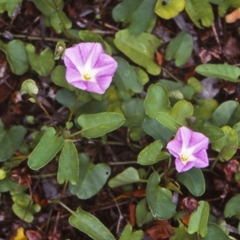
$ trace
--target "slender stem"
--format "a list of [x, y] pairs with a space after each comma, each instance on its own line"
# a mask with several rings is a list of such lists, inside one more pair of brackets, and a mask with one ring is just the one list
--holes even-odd
[[40, 176], [42, 179], [42, 177], [46, 178], [49, 177], [53, 177], [57, 175], [57, 173], [50, 173], [48, 174], [43, 174], [35, 175], [31, 175], [31, 178], [36, 178], [37, 180]]
[[61, 201], [57, 202], [64, 208], [72, 214], [75, 215], [75, 212], [69, 208], [63, 203]]
[[[59, 41], [70, 42], [69, 40], [65, 39], [58, 38], [54, 38], [48, 37], [44, 38], [36, 36], [31, 36], [20, 34], [10, 34], [15, 38], [22, 38], [32, 40], [41, 40], [50, 41], [57, 42]], [[4, 36], [4, 34], [0, 32], [0, 36]]]
[[137, 161], [126, 161], [122, 162], [109, 162], [107, 163], [111, 166], [122, 165], [134, 164], [138, 164]]
[[176, 77], [170, 72], [165, 68], [163, 67], [161, 68], [171, 77], [178, 82], [181, 82], [179, 83], [183, 82]]
[[71, 121], [73, 115], [76, 109], [78, 101], [79, 101], [80, 95], [81, 92], [79, 91], [77, 95], [77, 97], [74, 104], [73, 108], [70, 110], [70, 114], [68, 120], [68, 122]]

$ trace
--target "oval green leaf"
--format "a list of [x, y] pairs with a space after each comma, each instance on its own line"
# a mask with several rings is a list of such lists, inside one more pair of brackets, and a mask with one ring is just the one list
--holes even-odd
[[169, 112], [171, 108], [170, 106], [169, 95], [168, 90], [162, 85], [158, 83], [159, 84], [153, 84], [149, 86], [146, 97], [144, 101], [144, 105], [146, 113], [149, 117], [153, 119], [155, 118], [157, 113], [161, 111], [162, 112]]
[[209, 205], [207, 202], [203, 201], [199, 201], [197, 210], [192, 213], [190, 217], [188, 228], [188, 230], [187, 230], [189, 234], [192, 234], [196, 232], [202, 236], [203, 237], [205, 237], [207, 234], [207, 228], [209, 213]]
[[90, 237], [95, 240], [115, 240], [114, 236], [111, 233], [96, 217], [91, 214], [87, 212], [82, 210], [81, 208], [78, 208], [76, 212], [73, 212], [69, 219], [69, 223], [74, 227], [78, 229], [86, 234]]
[[132, 230], [132, 226], [128, 223], [125, 227], [123, 231], [119, 240], [141, 240], [143, 236], [143, 232], [144, 231], [140, 230], [133, 232]]
[[150, 144], [141, 151], [138, 156], [137, 161], [139, 164], [144, 165], [150, 165], [155, 163], [161, 160], [163, 160], [169, 157], [170, 156], [169, 153], [165, 152], [161, 152], [161, 150], [163, 146], [160, 140], [157, 140]]
[[66, 141], [63, 146], [59, 159], [59, 162], [57, 176], [57, 180], [59, 184], [63, 184], [65, 182], [69, 182], [72, 184], [76, 184], [78, 179], [79, 173], [79, 160], [77, 150], [74, 144], [70, 141]]
[[212, 143], [212, 149], [218, 152], [220, 152], [220, 160], [223, 161], [227, 161], [231, 159], [236, 152], [237, 151], [238, 141], [238, 136], [235, 130], [228, 126], [225, 126], [220, 129], [223, 131], [224, 135], [223, 137], [216, 141]]
[[236, 217], [240, 220], [240, 203], [239, 205], [240, 199], [240, 194], [238, 194], [236, 195], [229, 200], [225, 206], [224, 212], [224, 216], [228, 218], [235, 216]]
[[140, 181], [139, 173], [138, 172], [135, 168], [131, 167], [129, 167], [122, 172], [117, 175], [113, 178], [109, 180], [108, 185], [111, 188], [113, 188], [121, 186], [128, 184], [135, 183]]
[[71, 193], [76, 195], [81, 199], [87, 199], [97, 194], [104, 185], [110, 175], [111, 170], [109, 166], [108, 165], [103, 163], [95, 165], [91, 163], [89, 158], [88, 156], [84, 154], [80, 154], [79, 157], [79, 166], [77, 170], [79, 172], [78, 177], [77, 183], [73, 185], [74, 184], [70, 184], [69, 187]]
[[174, 119], [168, 114], [163, 112], [159, 112], [156, 117], [157, 122], [158, 121], [164, 126], [168, 128], [175, 133], [176, 131], [177, 133], [178, 128], [182, 126], [181, 125], [177, 123], [178, 122]]
[[35, 53], [35, 47], [31, 44], [27, 44], [26, 49], [29, 62], [32, 68], [41, 76], [45, 76], [49, 74], [52, 70], [55, 64], [54, 57], [52, 52], [49, 48], [45, 48], [39, 55]]
[[176, 16], [184, 9], [185, 5], [185, 0], [174, 0], [166, 2], [161, 1], [163, 0], [158, 0], [156, 5], [155, 8], [155, 13], [161, 17], [165, 19], [168, 19], [173, 18]]
[[112, 112], [105, 112], [107, 113], [88, 114], [84, 114], [80, 116], [77, 120], [78, 124], [82, 127], [82, 129], [81, 133], [83, 137], [92, 138], [94, 138], [102, 136], [109, 132], [110, 132], [118, 128], [124, 124], [125, 120], [125, 119], [121, 114]]
[[9, 44], [4, 44], [0, 39], [0, 50], [2, 50], [6, 55], [6, 57], [10, 65], [11, 70], [14, 74], [19, 75], [21, 75], [25, 73], [28, 69], [29, 65], [26, 51], [23, 42], [19, 40], [13, 40], [8, 43]]
[[223, 80], [234, 82], [239, 82], [240, 70], [240, 68], [232, 65], [226, 64], [204, 64], [200, 65], [195, 69], [197, 73], [207, 77], [215, 77], [219, 78]]
[[172, 39], [167, 47], [166, 52], [165, 59], [168, 61], [172, 59], [172, 58], [175, 59], [175, 63], [178, 67], [183, 65], [187, 62], [190, 57], [192, 53], [193, 47], [193, 37], [189, 34], [182, 31], [176, 37]]
[[197, 197], [202, 195], [205, 191], [205, 180], [203, 174], [201, 170], [197, 168], [193, 168], [185, 172], [178, 173], [177, 176], [177, 180], [185, 186], [193, 195]]
[[168, 189], [160, 187], [159, 185], [160, 179], [158, 172], [154, 172], [150, 177], [147, 184], [146, 192], [148, 204], [154, 218], [160, 220], [166, 219], [170, 219], [174, 214], [175, 212], [176, 206], [172, 201], [172, 193]]
[[30, 155], [29, 154], [28, 165], [32, 170], [37, 170], [41, 168], [51, 161], [61, 149], [65, 140], [61, 137], [58, 137], [54, 128], [52, 127], [47, 128], [47, 129], [37, 145]]
[[124, 29], [117, 32], [115, 36], [114, 42], [117, 48], [121, 51], [134, 62], [145, 68], [147, 72], [153, 75], [157, 75], [160, 74], [161, 70], [160, 65], [159, 67], [155, 61], [155, 52], [157, 49], [161, 44], [161, 42], [158, 38], [151, 34], [143, 32], [136, 36], [135, 35], [131, 35], [128, 29]]

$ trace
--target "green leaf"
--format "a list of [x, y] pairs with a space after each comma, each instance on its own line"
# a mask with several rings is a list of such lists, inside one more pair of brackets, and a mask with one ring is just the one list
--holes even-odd
[[31, 204], [31, 198], [29, 195], [22, 193], [14, 195], [13, 194], [12, 198], [14, 202], [13, 206], [12, 204], [12, 209], [15, 214], [21, 219], [22, 219], [27, 222], [32, 222], [34, 218], [33, 215], [35, 213], [40, 211], [41, 207], [37, 204]]
[[2, 12], [6, 11], [8, 12], [8, 16], [11, 18], [15, 18], [17, 16], [14, 14], [14, 10], [15, 12], [16, 8], [20, 8], [21, 6], [22, 0], [1, 0], [0, 3], [0, 13], [4, 13]]
[[48, 127], [41, 139], [30, 155], [28, 161], [28, 165], [31, 169], [36, 170], [37, 170], [43, 167], [51, 161], [61, 149], [65, 140], [61, 137], [58, 137], [54, 128], [52, 127]]
[[79, 35], [80, 39], [84, 41], [85, 42], [96, 42], [101, 43], [103, 48], [106, 49], [106, 44], [101, 36], [98, 34], [88, 30], [81, 30], [80, 32], [79, 30]]
[[143, 236], [143, 231], [141, 230], [137, 230], [139, 231], [132, 232], [132, 226], [128, 223], [125, 227], [123, 231], [119, 240], [141, 240]]
[[188, 233], [191, 234], [195, 233], [196, 232], [202, 236], [203, 237], [205, 237], [207, 234], [207, 228], [209, 213], [209, 205], [207, 202], [203, 201], [199, 201], [197, 210], [191, 214], [188, 227]]
[[143, 100], [141, 99], [136, 98], [132, 98], [126, 101], [123, 101], [122, 106], [122, 107], [126, 121], [124, 125], [124, 126], [129, 127], [137, 126], [141, 126], [142, 123], [146, 115], [145, 116], [145, 111], [143, 105]]
[[129, 23], [130, 21], [130, 26], [128, 27], [130, 32], [131, 33], [136, 35], [146, 31], [151, 23], [151, 22], [156, 20], [156, 17], [154, 13], [154, 9], [156, 2], [156, 0], [145, 0], [135, 1], [129, 0], [125, 0], [120, 3], [114, 8], [112, 14], [113, 18], [116, 22], [120, 22]]
[[76, 195], [81, 199], [87, 199], [97, 194], [104, 185], [110, 175], [111, 170], [107, 164], [103, 163], [95, 165], [91, 162], [88, 156], [82, 153], [83, 154], [79, 154], [79, 168], [76, 170], [79, 172], [78, 177], [77, 183], [73, 185], [74, 184], [70, 184], [69, 187], [71, 193]]
[[171, 238], [171, 240], [194, 240], [198, 239], [198, 235], [196, 234], [189, 234], [186, 229], [185, 225], [184, 225], [181, 223], [180, 223], [178, 228], [174, 228], [174, 234]]
[[90, 138], [94, 138], [102, 136], [109, 132], [110, 132], [118, 128], [124, 124], [125, 120], [125, 119], [121, 114], [112, 112], [108, 112], [106, 113], [88, 114], [84, 114], [80, 116], [77, 120], [78, 124], [82, 127], [81, 135], [84, 137]]
[[45, 48], [38, 56], [35, 52], [35, 47], [31, 44], [27, 44], [26, 49], [29, 62], [32, 68], [41, 76], [45, 76], [49, 74], [52, 70], [55, 64], [55, 63], [52, 51], [51, 52], [50, 48]]
[[56, 67], [55, 67], [51, 74], [51, 79], [53, 83], [59, 86], [67, 89], [71, 91], [73, 91], [75, 89], [72, 85], [68, 84], [68, 83], [65, 77], [66, 73], [66, 68], [64, 66], [60, 66], [60, 65]]
[[95, 240], [115, 240], [114, 236], [111, 233], [96, 217], [91, 214], [87, 212], [82, 210], [81, 208], [78, 208], [76, 212], [73, 212], [69, 219], [69, 223], [74, 227], [78, 229], [86, 234], [90, 237]]
[[200, 65], [194, 70], [198, 73], [204, 76], [209, 77], [216, 77], [221, 79], [224, 80], [232, 82], [239, 82], [240, 68], [232, 65], [226, 64], [204, 64]]
[[169, 116], [173, 118], [179, 125], [188, 125], [188, 118], [190, 118], [193, 114], [193, 107], [191, 103], [185, 100], [180, 100], [175, 104], [169, 113]]
[[[76, 101], [76, 96], [75, 92], [69, 90], [64, 88], [63, 88], [59, 90], [58, 90], [56, 94], [56, 100], [61, 104], [64, 106], [68, 107], [70, 109], [74, 108]], [[79, 101], [79, 105], [81, 104]]]
[[159, 112], [156, 117], [157, 122], [158, 121], [164, 126], [168, 128], [175, 133], [176, 131], [177, 133], [178, 128], [182, 126], [181, 125], [177, 123], [178, 122], [174, 119], [168, 114], [163, 112]]
[[167, 158], [171, 156], [166, 152], [161, 152], [161, 150], [163, 147], [163, 146], [160, 140], [156, 140], [143, 149], [139, 154], [137, 160], [138, 164], [145, 165], [150, 165], [154, 164], [159, 161]]
[[171, 108], [170, 106], [168, 90], [162, 85], [158, 83], [159, 84], [151, 84], [148, 89], [146, 97], [144, 101], [144, 105], [146, 113], [149, 117], [154, 119], [156, 116], [158, 112], [169, 112]]
[[158, 0], [155, 9], [155, 13], [161, 17], [165, 19], [168, 19], [176, 17], [184, 8], [185, 6], [185, 1], [183, 0], [172, 0], [167, 2], [161, 1], [163, 0]]
[[168, 61], [172, 59], [172, 58], [175, 59], [175, 63], [178, 67], [183, 65], [187, 62], [190, 57], [192, 53], [193, 47], [193, 39], [191, 35], [182, 31], [176, 37], [172, 39], [167, 47], [166, 52], [165, 59]]
[[55, 13], [57, 9], [61, 10], [63, 9], [63, 5], [64, 5], [62, 0], [58, 1], [56, 5], [55, 0], [48, 0], [47, 2], [44, 0], [33, 0], [33, 1], [38, 9], [45, 15], [50, 16], [54, 13]]
[[210, 120], [210, 122], [214, 125], [218, 126], [219, 127], [226, 125], [228, 125], [229, 120], [230, 121], [233, 114], [239, 105], [239, 103], [235, 101], [231, 100], [229, 100], [224, 102], [213, 112], [212, 117]]
[[122, 58], [118, 57], [115, 57], [116, 62], [117, 60], [118, 66], [118, 67], [113, 79], [114, 82], [117, 87], [118, 91], [119, 94], [122, 99], [127, 99], [131, 98], [131, 94], [130, 91], [134, 92], [135, 93], [141, 93], [143, 90], [143, 86], [141, 83], [139, 78], [133, 68], [127, 61]]
[[[186, 0], [186, 4], [185, 8], [189, 16], [194, 23], [197, 27], [202, 28], [201, 25], [208, 28], [212, 24], [214, 20], [214, 16], [213, 11], [211, 6], [207, 0]], [[201, 24], [200, 23], [201, 20]]]
[[201, 93], [203, 89], [201, 82], [196, 78], [195, 77], [191, 77], [187, 80], [187, 84], [192, 87], [195, 91], [195, 93]]
[[18, 150], [24, 139], [24, 137], [27, 131], [24, 127], [19, 125], [20, 126], [15, 126], [11, 127], [8, 131], [6, 131], [2, 129], [1, 131], [0, 146], [0, 162], [6, 161], [7, 160], [11, 157], [12, 157], [15, 151]]
[[237, 134], [235, 130], [228, 126], [225, 126], [220, 129], [223, 131], [224, 135], [222, 138], [212, 143], [212, 149], [218, 152], [220, 152], [220, 160], [223, 161], [227, 161], [231, 159], [236, 152], [237, 150], [238, 142], [238, 138]]
[[208, 223], [207, 228], [207, 234], [206, 236], [201, 239], [203, 240], [230, 240], [230, 239], [222, 229], [217, 225], [213, 223]]
[[78, 180], [79, 172], [79, 160], [77, 150], [73, 142], [69, 141], [65, 141], [59, 158], [59, 163], [57, 175], [57, 180], [59, 184], [63, 184], [65, 182], [69, 182], [72, 184], [76, 184]]
[[197, 118], [201, 118], [205, 120], [207, 120], [211, 118], [213, 113], [216, 109], [218, 106], [218, 102], [214, 99], [196, 99], [197, 104], [194, 105], [194, 113], [193, 115]]
[[176, 206], [172, 201], [172, 193], [168, 189], [160, 187], [159, 184], [160, 178], [158, 173], [154, 172], [150, 177], [147, 184], [146, 192], [148, 204], [154, 218], [160, 220], [166, 219], [170, 219], [174, 214], [175, 212]]
[[201, 170], [197, 168], [193, 168], [185, 172], [179, 173], [177, 175], [177, 180], [185, 186], [194, 196], [198, 197], [202, 195], [205, 191], [205, 180], [203, 174]]
[[22, 83], [20, 91], [21, 94], [30, 94], [28, 95], [33, 96], [37, 94], [38, 92], [38, 88], [35, 81], [31, 79], [27, 79], [29, 80], [26, 80]]
[[72, 27], [72, 23], [65, 13], [65, 12], [58, 10], [58, 11], [52, 14], [50, 18], [50, 23], [51, 25], [58, 34], [59, 34], [64, 30], [70, 29]]
[[28, 61], [27, 54], [23, 42], [19, 40], [13, 40], [8, 43], [9, 44], [4, 44], [0, 39], [0, 50], [4, 52], [6, 55], [6, 57], [10, 65], [11, 70], [14, 74], [18, 75], [22, 75], [23, 74], [27, 71], [29, 66]]
[[142, 124], [142, 126], [145, 132], [156, 140], [161, 140], [161, 141], [164, 146], [167, 144], [174, 134], [175, 133], [168, 128], [163, 125], [158, 121], [155, 119], [145, 118]]
[[153, 216], [148, 207], [147, 200], [146, 198], [142, 198], [144, 199], [140, 200], [136, 207], [136, 217], [137, 225], [138, 227], [142, 227], [145, 224], [147, 224], [154, 220]]
[[138, 172], [135, 168], [131, 167], [129, 167], [122, 172], [117, 175], [113, 178], [109, 180], [108, 185], [110, 188], [114, 188], [120, 186], [122, 186], [128, 184], [135, 183], [140, 181], [139, 173]]
[[214, 126], [193, 126], [190, 128], [194, 131], [203, 133], [206, 137], [208, 137], [211, 143], [212, 143], [222, 138], [224, 135], [223, 131], [218, 127]]
[[236, 132], [238, 137], [238, 147], [240, 144], [240, 122], [236, 123], [233, 127], [233, 128]]
[[225, 206], [224, 212], [224, 216], [228, 218], [233, 217], [237, 217], [240, 221], [240, 204], [239, 206], [240, 198], [240, 194], [238, 194], [236, 195], [229, 200], [228, 201]]
[[158, 39], [158, 38], [151, 34], [142, 32], [142, 33], [137, 36], [131, 35], [128, 29], [124, 29], [126, 30], [121, 30], [116, 33], [115, 37], [114, 42], [117, 48], [121, 51], [134, 62], [139, 65], [143, 67], [147, 70], [147, 72], [153, 75], [157, 75], [160, 73], [161, 69], [157, 64], [155, 61], [155, 55], [154, 57], [155, 52], [157, 49], [161, 44], [161, 40]]

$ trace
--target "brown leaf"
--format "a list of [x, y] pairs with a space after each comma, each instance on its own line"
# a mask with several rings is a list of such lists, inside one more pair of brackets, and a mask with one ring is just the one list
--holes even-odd
[[173, 230], [171, 225], [170, 225], [168, 220], [157, 220], [159, 221], [155, 221], [155, 225], [147, 230], [145, 233], [146, 234], [148, 234], [152, 239], [153, 240], [167, 239], [172, 235], [174, 234]]
[[235, 159], [231, 159], [233, 160], [228, 161], [225, 165], [223, 169], [223, 170], [225, 174], [226, 179], [229, 181], [231, 181], [232, 177], [233, 174], [238, 172], [238, 168], [239, 162]]

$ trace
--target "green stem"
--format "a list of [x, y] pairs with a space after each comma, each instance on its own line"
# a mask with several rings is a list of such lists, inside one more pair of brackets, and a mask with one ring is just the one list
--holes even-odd
[[69, 208], [63, 203], [61, 201], [57, 202], [64, 208], [68, 211], [73, 215], [75, 215], [75, 212]]
[[73, 108], [70, 110], [70, 114], [68, 120], [68, 122], [71, 121], [73, 115], [76, 109], [78, 101], [79, 101], [80, 95], [81, 92], [79, 91], [77, 95], [77, 97], [74, 104]]
[[122, 162], [109, 162], [107, 163], [111, 166], [122, 165], [134, 164], [137, 164], [137, 161], [126, 161]]
[[[48, 37], [44, 38], [35, 36], [31, 36], [20, 34], [13, 34], [11, 35], [15, 38], [20, 38], [30, 40], [40, 40], [51, 41], [56, 42], [61, 41], [68, 42], [70, 41], [66, 39], [56, 38], [52, 38]], [[3, 33], [0, 33], [0, 36], [3, 36]]]

